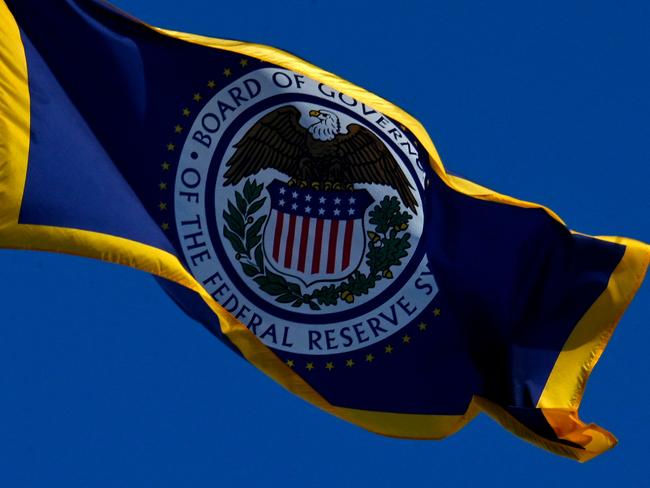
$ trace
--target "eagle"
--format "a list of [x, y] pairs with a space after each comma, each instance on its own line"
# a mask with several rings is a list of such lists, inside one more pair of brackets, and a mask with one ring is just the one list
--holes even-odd
[[235, 152], [226, 164], [227, 169], [224, 175], [224, 186], [237, 185], [242, 179], [266, 169], [275, 169], [291, 178], [289, 184], [322, 190], [352, 189], [354, 184], [376, 184], [390, 186], [397, 191], [403, 203], [415, 213], [418, 205], [412, 191], [412, 187], [398, 163], [387, 148], [373, 132], [358, 124], [348, 124], [345, 134], [341, 132], [341, 124], [336, 114], [324, 109], [310, 111], [309, 116], [317, 120], [306, 128], [299, 123], [302, 114], [296, 107], [288, 105], [279, 108], [261, 117], [234, 146]]

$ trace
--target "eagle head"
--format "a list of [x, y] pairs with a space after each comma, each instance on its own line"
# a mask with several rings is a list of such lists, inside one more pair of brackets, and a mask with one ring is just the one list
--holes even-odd
[[315, 123], [309, 126], [308, 130], [314, 139], [321, 141], [332, 141], [340, 132], [340, 122], [337, 116], [332, 112], [325, 110], [310, 110], [309, 115], [318, 119]]

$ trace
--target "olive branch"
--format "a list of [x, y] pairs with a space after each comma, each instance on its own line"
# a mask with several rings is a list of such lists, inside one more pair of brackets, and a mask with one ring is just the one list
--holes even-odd
[[263, 253], [260, 245], [262, 238], [261, 229], [268, 216], [264, 215], [256, 219], [255, 215], [264, 205], [266, 197], [260, 198], [264, 185], [258, 184], [253, 180], [247, 180], [243, 189], [243, 193], [235, 192], [235, 204], [228, 200], [228, 210], [223, 210], [223, 216], [225, 223], [223, 233], [237, 254], [236, 259], [240, 262], [245, 273], [250, 276], [254, 276], [264, 270], [264, 264]]
[[393, 278], [392, 267], [401, 265], [402, 259], [408, 255], [410, 234], [406, 232], [412, 215], [402, 209], [400, 202], [396, 197], [385, 196], [369, 213], [369, 223], [374, 226], [374, 231], [368, 231], [368, 250], [365, 257], [369, 270], [368, 275], [356, 270], [342, 283], [322, 286], [308, 294], [304, 292], [300, 284], [289, 281], [282, 276], [271, 271], [265, 266], [262, 239], [262, 228], [267, 216], [255, 217], [266, 201], [266, 197], [260, 197], [265, 185], [249, 179], [245, 184], [242, 192], [235, 192], [235, 202], [228, 200], [228, 210], [224, 210], [223, 215], [225, 223], [223, 233], [230, 243], [245, 274], [253, 279], [264, 292], [274, 297], [277, 302], [287, 304], [297, 308], [307, 304], [312, 310], [320, 310], [325, 306], [335, 306], [341, 299], [348, 303], [354, 302], [355, 298], [369, 293], [379, 280]]

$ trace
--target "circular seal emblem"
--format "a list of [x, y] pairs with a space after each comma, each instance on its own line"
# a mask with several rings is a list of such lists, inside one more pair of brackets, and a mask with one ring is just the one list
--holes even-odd
[[417, 318], [438, 292], [435, 280], [429, 269], [421, 238], [425, 213], [421, 195], [425, 176], [414, 148], [398, 126], [382, 114], [348, 96], [298, 73], [278, 68], [260, 68], [220, 89], [196, 116], [182, 148], [175, 184], [175, 219], [186, 265], [209, 293], [269, 347], [298, 354], [320, 355], [341, 353], [363, 348], [389, 337]]

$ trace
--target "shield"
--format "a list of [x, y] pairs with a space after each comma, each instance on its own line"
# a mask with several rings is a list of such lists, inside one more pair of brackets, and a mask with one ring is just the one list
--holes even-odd
[[267, 186], [270, 197], [271, 209], [264, 233], [264, 247], [266, 258], [274, 269], [281, 274], [297, 278], [308, 286], [320, 281], [335, 281], [342, 280], [359, 267], [363, 258], [366, 243], [364, 223], [366, 210], [375, 201], [367, 190], [325, 191], [290, 186], [276, 179]]

